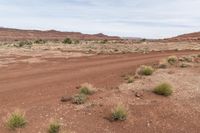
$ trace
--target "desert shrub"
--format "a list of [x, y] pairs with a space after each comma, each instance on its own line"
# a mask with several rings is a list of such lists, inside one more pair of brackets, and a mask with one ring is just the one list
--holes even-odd
[[189, 62], [193, 62], [193, 58], [189, 56], [188, 57], [184, 56], [186, 57], [183, 57], [184, 61]]
[[45, 44], [46, 42], [46, 40], [38, 39], [37, 41], [36, 39], [34, 43], [39, 44]]
[[86, 84], [82, 84], [79, 89], [80, 89], [80, 93], [87, 95], [91, 95], [91, 94], [95, 93], [96, 89], [90, 84], [88, 83], [84, 83]]
[[108, 41], [109, 40], [105, 39], [101, 41], [102, 44], [106, 44]]
[[181, 63], [180, 66], [181, 68], [185, 68], [190, 66], [190, 65], [185, 63]]
[[146, 39], [141, 39], [140, 42], [146, 42]]
[[175, 56], [169, 56], [167, 60], [168, 63], [172, 65], [176, 63], [178, 60], [179, 59]]
[[24, 113], [18, 112], [20, 111], [16, 111], [14, 112], [8, 116], [8, 118], [6, 122], [6, 125], [11, 129], [21, 128], [25, 126], [27, 122], [25, 118]]
[[63, 43], [66, 44], [72, 44], [72, 40], [69, 38], [67, 38], [63, 40]]
[[159, 95], [169, 96], [170, 95], [173, 93], [172, 88], [173, 87], [169, 84], [167, 83], [163, 83], [159, 85], [154, 88], [153, 92]]
[[21, 41], [17, 43], [18, 44], [14, 46], [18, 47], [22, 47], [26, 46], [31, 47], [32, 46], [32, 42], [30, 41]]
[[134, 78], [135, 77], [131, 76], [127, 75], [129, 76], [125, 76], [125, 81], [126, 79], [127, 83], [133, 83], [134, 82]]
[[81, 93], [80, 94], [76, 94], [76, 95], [72, 97], [72, 103], [77, 104], [82, 104], [86, 102], [87, 98], [87, 96], [85, 94]]
[[140, 67], [138, 73], [138, 74], [147, 76], [152, 75], [152, 74], [154, 71], [154, 69], [150, 66], [144, 66], [144, 65]]
[[60, 127], [60, 124], [56, 121], [52, 121], [54, 122], [51, 122], [48, 129], [48, 133], [59, 133], [61, 125]]
[[123, 105], [120, 104], [118, 105], [112, 110], [112, 114], [110, 115], [112, 115], [112, 119], [115, 120], [120, 120], [121, 121], [126, 120], [127, 116], [127, 111]]
[[75, 40], [74, 43], [75, 44], [79, 44], [81, 42], [79, 40]]
[[133, 83], [134, 82], [134, 78], [133, 77], [129, 77], [129, 80], [128, 78], [127, 83]]

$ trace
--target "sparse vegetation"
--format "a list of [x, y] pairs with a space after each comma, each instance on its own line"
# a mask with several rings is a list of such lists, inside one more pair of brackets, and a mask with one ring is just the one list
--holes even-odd
[[146, 42], [146, 39], [141, 39], [140, 42]]
[[159, 85], [154, 88], [153, 92], [159, 95], [169, 96], [170, 95], [173, 93], [172, 86], [170, 84], [166, 83], [163, 83]]
[[86, 102], [87, 98], [87, 96], [85, 94], [81, 93], [80, 94], [76, 94], [76, 95], [72, 97], [72, 103], [77, 104], [82, 104]]
[[39, 44], [45, 44], [47, 42], [45, 40], [39, 39], [37, 41], [36, 39], [34, 43]]
[[51, 122], [48, 129], [48, 133], [59, 133], [60, 129], [61, 126], [60, 126], [59, 122], [55, 121]]
[[193, 62], [193, 58], [189, 56], [185, 56], [184, 58], [183, 56], [184, 61], [189, 62]]
[[127, 111], [123, 105], [120, 104], [116, 106], [112, 111], [112, 119], [115, 120], [120, 120], [121, 121], [126, 120], [127, 116]]
[[30, 41], [21, 41], [19, 42], [14, 46], [18, 47], [22, 47], [26, 46], [31, 47], [32, 46], [32, 42]]
[[179, 59], [175, 56], [169, 56], [167, 60], [168, 63], [172, 65], [174, 65], [178, 60]]
[[106, 39], [103, 40], [99, 43], [105, 44], [109, 41]]
[[63, 43], [66, 44], [72, 44], [72, 40], [69, 38], [67, 38], [63, 40]]
[[134, 77], [129, 75], [125, 77], [125, 79], [127, 82], [128, 83], [133, 83], [134, 81]]
[[183, 63], [182, 64], [181, 62], [180, 67], [183, 68], [189, 67], [189, 64]]
[[14, 112], [8, 116], [8, 118], [6, 122], [6, 124], [9, 128], [15, 130], [13, 129], [19, 128], [23, 128], [26, 124], [27, 122], [25, 118], [24, 113], [17, 111]]
[[129, 78], [127, 81], [127, 83], [133, 83], [134, 82], [134, 78], [130, 77]]
[[74, 40], [74, 44], [79, 44], [81, 42], [78, 40]]
[[153, 74], [154, 70], [151, 66], [144, 66], [144, 65], [140, 67], [138, 73], [138, 74], [148, 76]]
[[84, 83], [86, 84], [82, 84], [79, 89], [80, 89], [80, 93], [87, 95], [91, 95], [91, 94], [95, 93], [96, 89], [90, 84], [88, 83]]

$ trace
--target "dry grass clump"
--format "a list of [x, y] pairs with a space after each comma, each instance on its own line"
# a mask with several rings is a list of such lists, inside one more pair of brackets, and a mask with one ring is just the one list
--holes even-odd
[[133, 83], [134, 81], [134, 77], [133, 76], [129, 76], [127, 80], [127, 83]]
[[128, 83], [133, 83], [135, 79], [135, 77], [131, 75], [124, 75], [124, 80]]
[[87, 83], [82, 84], [79, 88], [80, 90], [80, 92], [81, 94], [90, 95], [95, 93], [96, 92], [96, 88], [94, 88], [91, 84]]
[[190, 65], [186, 63], [181, 63], [180, 66], [181, 68], [185, 68], [190, 67]]
[[187, 56], [183, 57], [184, 61], [189, 62], [193, 62], [194, 60], [194, 58], [190, 56]]
[[52, 122], [51, 122], [48, 129], [48, 133], [59, 133], [61, 125], [58, 123], [60, 122], [54, 121]]
[[87, 96], [84, 94], [82, 93], [81, 93], [74, 95], [72, 98], [72, 103], [77, 104], [84, 104], [86, 101], [87, 100]]
[[8, 115], [8, 117], [6, 121], [6, 126], [10, 128], [10, 129], [14, 129], [13, 130], [17, 128], [23, 128], [26, 124], [27, 123], [24, 113], [23, 113], [19, 111], [16, 111]]
[[178, 59], [177, 56], [170, 56], [167, 58], [167, 62], [172, 65], [175, 65], [173, 64], [177, 63]]
[[159, 85], [154, 88], [153, 92], [159, 95], [169, 96], [170, 95], [173, 93], [172, 86], [170, 84], [166, 83], [163, 83]]
[[151, 66], [146, 66], [144, 65], [140, 67], [138, 71], [139, 76], [140, 75], [143, 75], [148, 76], [153, 74], [154, 70]]
[[121, 121], [126, 120], [127, 116], [127, 111], [125, 107], [122, 105], [121, 104], [117, 105], [112, 111], [112, 115], [111, 113], [112, 117], [112, 120], [117, 120], [115, 121], [120, 120]]

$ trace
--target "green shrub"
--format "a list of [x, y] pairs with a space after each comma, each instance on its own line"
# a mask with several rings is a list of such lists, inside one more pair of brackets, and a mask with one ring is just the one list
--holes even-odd
[[112, 114], [110, 115], [112, 115], [112, 119], [115, 120], [120, 120], [121, 121], [126, 120], [127, 116], [127, 111], [124, 106], [123, 106], [119, 104], [120, 105], [118, 105], [112, 110]]
[[6, 122], [6, 124], [10, 129], [21, 128], [25, 126], [27, 122], [25, 118], [24, 114], [18, 111], [16, 111], [11, 114], [9, 116]]
[[50, 124], [48, 129], [48, 133], [59, 133], [61, 125], [60, 127], [60, 124], [57, 122], [55, 121], [51, 123]]
[[175, 56], [169, 56], [167, 60], [168, 63], [172, 65], [176, 63], [178, 60], [179, 59]]
[[63, 43], [66, 44], [72, 44], [72, 40], [69, 38], [67, 38], [63, 40]]
[[74, 43], [75, 44], [79, 44], [81, 42], [79, 40], [75, 40]]
[[45, 44], [47, 42], [45, 40], [39, 39], [37, 41], [36, 39], [34, 43], [39, 44]]
[[17, 43], [18, 44], [14, 46], [18, 47], [22, 47], [26, 46], [31, 47], [32, 46], [32, 42], [30, 41], [19, 41], [21, 42]]
[[72, 103], [77, 104], [84, 104], [86, 102], [87, 98], [88, 97], [84, 94], [80, 93], [81, 94], [78, 94], [72, 97]]
[[151, 66], [141, 66], [139, 70], [139, 74], [142, 75], [148, 76], [153, 74], [154, 70]]
[[128, 83], [133, 83], [134, 81], [134, 77], [129, 75], [125, 77], [125, 79], [127, 82]]
[[109, 40], [105, 39], [101, 41], [102, 44], [106, 44], [108, 41]]
[[190, 65], [185, 63], [181, 63], [180, 66], [181, 68], [185, 68], [190, 66]]
[[169, 96], [170, 95], [173, 93], [172, 88], [173, 87], [169, 84], [167, 83], [163, 83], [159, 85], [154, 88], [153, 92], [159, 95]]
[[141, 39], [141, 42], [146, 42], [146, 39]]
[[82, 84], [80, 87], [80, 93], [87, 95], [91, 95], [91, 94], [95, 93], [96, 89], [90, 84], [88, 83], [84, 83], [86, 84]]

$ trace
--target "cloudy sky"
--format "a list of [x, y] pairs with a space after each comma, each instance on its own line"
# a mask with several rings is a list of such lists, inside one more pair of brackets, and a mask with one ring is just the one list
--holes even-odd
[[6, 27], [28, 29], [37, 29], [46, 30], [53, 29], [65, 31], [79, 31], [85, 33], [99, 33], [101, 32], [109, 35], [113, 35], [135, 37], [158, 38], [162, 38], [174, 36], [179, 34], [192, 32], [196, 31], [200, 31], [200, 0], [31, 0], [0, 0], [0, 27]]

